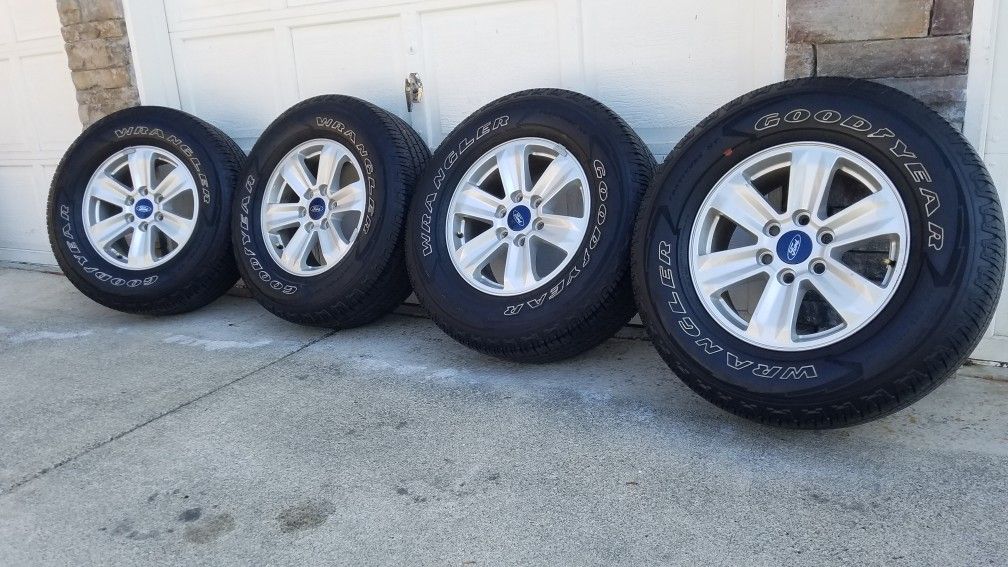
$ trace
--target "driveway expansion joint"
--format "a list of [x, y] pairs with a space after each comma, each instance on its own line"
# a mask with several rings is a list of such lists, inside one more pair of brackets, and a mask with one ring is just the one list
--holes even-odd
[[124, 431], [115, 434], [105, 439], [88, 445], [82, 450], [56, 463], [25, 476], [0, 490], [0, 497], [8, 496], [21, 487], [94, 451], [118, 440], [144, 427], [213, 395], [293, 356], [307, 348], [335, 334], [336, 330], [331, 329], [324, 334], [309, 341], [295, 349], [248, 372], [215, 387], [195, 397], [173, 407]]

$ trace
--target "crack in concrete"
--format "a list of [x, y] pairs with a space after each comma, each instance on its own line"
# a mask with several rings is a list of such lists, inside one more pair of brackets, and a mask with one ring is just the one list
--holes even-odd
[[152, 423], [177, 412], [226, 388], [235, 384], [293, 356], [307, 348], [335, 334], [336, 330], [330, 330], [322, 335], [309, 341], [288, 353], [264, 364], [248, 372], [169, 409], [124, 431], [120, 432], [100, 441], [87, 445], [83, 450], [60, 461], [23, 477], [0, 491], [0, 497], [10, 495], [19, 488], [94, 451], [128, 435]]

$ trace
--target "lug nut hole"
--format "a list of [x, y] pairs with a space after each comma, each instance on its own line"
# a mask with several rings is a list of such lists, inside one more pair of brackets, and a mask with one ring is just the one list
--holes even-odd
[[795, 220], [796, 223], [801, 226], [809, 225], [811, 219], [810, 215], [806, 213], [800, 213], [796, 215]]
[[825, 273], [826, 267], [824, 263], [820, 261], [815, 261], [817, 262], [813, 262], [811, 268], [813, 272], [818, 275]]
[[784, 271], [780, 276], [781, 282], [787, 285], [792, 284], [795, 280], [795, 274], [790, 271]]
[[825, 232], [819, 236], [821, 244], [827, 245], [831, 243], [834, 239], [833, 233]]
[[772, 254], [768, 252], [765, 252], [761, 254], [759, 259], [761, 264], [768, 265], [772, 263], [774, 258]]
[[779, 235], [780, 231], [781, 231], [780, 226], [776, 225], [777, 224], [773, 224], [769, 226], [768, 225], [767, 232], [770, 236], [775, 236]]

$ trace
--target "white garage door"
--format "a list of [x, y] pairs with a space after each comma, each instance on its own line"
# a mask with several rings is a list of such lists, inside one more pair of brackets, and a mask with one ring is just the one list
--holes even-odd
[[0, 0], [0, 260], [51, 264], [56, 263], [50, 251], [45, 225], [44, 209], [50, 182], [56, 166], [64, 151], [81, 129], [74, 89], [67, 64], [55, 2], [34, 0]]
[[[363, 97], [407, 119], [433, 147], [457, 123], [484, 103], [513, 91], [533, 87], [561, 87], [584, 92], [608, 104], [629, 121], [660, 157], [667, 153], [683, 134], [713, 109], [741, 93], [783, 77], [784, 0], [739, 1], [735, 0], [419, 0], [126, 0], [127, 16], [143, 102], [178, 106], [220, 126], [248, 149], [268, 122], [296, 101], [321, 93], [342, 93]], [[403, 89], [405, 76], [417, 72], [426, 87], [424, 100], [408, 114]]]

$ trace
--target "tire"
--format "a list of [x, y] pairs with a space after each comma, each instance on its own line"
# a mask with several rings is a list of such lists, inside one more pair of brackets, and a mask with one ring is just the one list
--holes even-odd
[[[296, 323], [334, 328], [348, 328], [366, 324], [390, 312], [411, 293], [403, 255], [403, 225], [413, 186], [429, 157], [429, 150], [417, 134], [402, 120], [367, 102], [347, 96], [327, 95], [308, 99], [287, 110], [270, 125], [253, 148], [241, 177], [244, 181], [235, 196], [232, 238], [239, 269], [253, 296], [274, 315]], [[286, 207], [300, 207], [297, 217], [263, 216], [272, 210], [287, 211]], [[292, 164], [304, 167], [305, 182], [283, 171]], [[320, 165], [324, 176], [339, 180], [340, 188], [335, 190], [318, 178]], [[297, 192], [292, 188], [308, 183]], [[335, 168], [322, 164], [336, 162]]]
[[165, 315], [187, 312], [206, 305], [230, 289], [238, 279], [228, 234], [229, 204], [245, 154], [220, 130], [189, 114], [169, 108], [142, 106], [116, 112], [91, 125], [73, 142], [57, 167], [49, 194], [47, 216], [50, 243], [57, 262], [72, 284], [92, 300], [113, 309], [134, 314]]
[[[488, 104], [461, 123], [438, 148], [415, 193], [407, 226], [407, 260], [416, 296], [437, 324], [456, 340], [483, 353], [518, 362], [549, 362], [573, 356], [595, 346], [612, 336], [634, 313], [628, 267], [631, 230], [638, 204], [653, 171], [654, 159], [639, 137], [613, 111], [586, 96], [562, 90], [544, 89], [516, 93]], [[495, 155], [512, 152], [523, 180], [505, 185]], [[473, 256], [465, 244], [487, 246], [488, 255]], [[508, 271], [508, 256], [514, 253], [514, 265], [527, 267]], [[463, 185], [464, 181], [480, 181], [479, 189]], [[522, 193], [522, 202], [514, 201], [515, 192]], [[544, 182], [553, 178], [559, 189]]]
[[[990, 321], [1000, 293], [1004, 270], [1004, 225], [996, 191], [979, 157], [951, 125], [914, 98], [876, 83], [844, 78], [814, 78], [783, 82], [752, 92], [722, 107], [689, 133], [660, 168], [644, 201], [634, 236], [633, 276], [639, 310], [656, 347], [671, 368], [694, 391], [725, 410], [762, 423], [793, 428], [834, 428], [872, 420], [906, 407], [940, 385], [974, 349]], [[779, 198], [771, 217], [747, 212], [759, 210]], [[738, 277], [759, 291], [722, 285]], [[735, 242], [735, 229], [752, 226]]]

